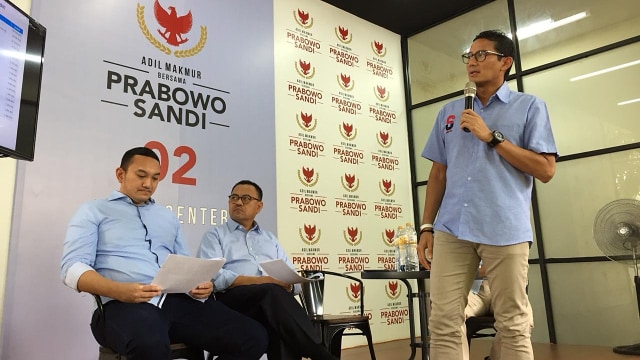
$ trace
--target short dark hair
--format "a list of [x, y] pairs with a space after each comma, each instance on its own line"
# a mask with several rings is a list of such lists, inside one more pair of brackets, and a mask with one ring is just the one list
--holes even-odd
[[[507, 57], [515, 58], [515, 46], [512, 40], [503, 32], [499, 30], [487, 30], [479, 33], [473, 40], [474, 41], [478, 39], [485, 39], [493, 42], [496, 51], [502, 54]], [[510, 66], [505, 73], [503, 80], [507, 81], [506, 80], [510, 72], [512, 66]]]
[[242, 180], [238, 182], [232, 187], [232, 190], [239, 185], [249, 185], [254, 187], [258, 195], [259, 200], [262, 200], [263, 196], [263, 192], [259, 185], [252, 181], [248, 180]]
[[126, 171], [132, 160], [135, 155], [150, 157], [154, 159], [159, 162], [160, 162], [159, 158], [156, 153], [152, 150], [148, 148], [144, 147], [137, 147], [129, 150], [125, 152], [123, 156], [121, 161], [120, 168]]

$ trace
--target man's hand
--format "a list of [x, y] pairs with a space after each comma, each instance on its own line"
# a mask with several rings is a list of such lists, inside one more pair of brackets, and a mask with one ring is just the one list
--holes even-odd
[[464, 109], [461, 115], [460, 122], [460, 127], [469, 129], [477, 138], [485, 143], [491, 141], [493, 137], [492, 132], [487, 126], [481, 116], [474, 111], [470, 109]]
[[[431, 261], [433, 254], [433, 233], [425, 231], [420, 234], [419, 242], [417, 248], [418, 256], [419, 260], [423, 267], [430, 271], [431, 267]], [[425, 254], [425, 249], [426, 251], [426, 257]]]
[[189, 294], [192, 297], [196, 299], [204, 299], [208, 298], [211, 294], [213, 290], [213, 284], [211, 281], [207, 281], [200, 284], [195, 288], [190, 291]]
[[147, 302], [156, 296], [160, 295], [162, 289], [160, 286], [152, 284], [145, 285], [136, 283], [119, 283], [114, 298], [122, 302], [129, 303], [138, 303]]

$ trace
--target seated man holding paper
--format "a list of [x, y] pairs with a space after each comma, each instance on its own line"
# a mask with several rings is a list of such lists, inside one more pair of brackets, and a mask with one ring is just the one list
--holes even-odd
[[266, 261], [280, 259], [293, 269], [293, 265], [273, 233], [261, 228], [254, 220], [262, 208], [262, 189], [252, 181], [242, 180], [233, 186], [229, 201], [230, 221], [214, 227], [204, 234], [198, 254], [201, 258], [225, 258], [226, 262], [213, 280], [218, 301], [261, 322], [269, 334], [268, 358], [281, 360], [298, 359], [306, 357], [316, 360], [335, 359], [321, 343], [320, 338], [300, 304], [294, 299], [293, 294], [300, 291], [300, 286], [284, 282], [265, 274], [260, 264]]
[[129, 359], [163, 360], [170, 359], [170, 343], [184, 343], [218, 355], [218, 359], [259, 359], [267, 348], [267, 333], [259, 323], [215, 301], [203, 302], [211, 295], [213, 287], [211, 281], [204, 281], [187, 293], [165, 294], [159, 285], [150, 283], [169, 254], [188, 255], [178, 219], [166, 208], [156, 204], [151, 197], [159, 183], [160, 165], [158, 157], [152, 149], [140, 147], [127, 151], [115, 173], [121, 189], [112, 193], [108, 198], [87, 202], [75, 213], [68, 226], [61, 265], [61, 275], [65, 284], [75, 290], [100, 295], [104, 304], [104, 319], [95, 311], [90, 326], [98, 343], [124, 355]]

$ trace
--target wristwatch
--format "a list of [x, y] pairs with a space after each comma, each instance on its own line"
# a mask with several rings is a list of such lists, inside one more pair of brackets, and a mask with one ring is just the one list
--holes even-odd
[[492, 139], [487, 143], [489, 147], [493, 148], [495, 146], [498, 144], [502, 143], [505, 139], [502, 133], [496, 130], [492, 131]]

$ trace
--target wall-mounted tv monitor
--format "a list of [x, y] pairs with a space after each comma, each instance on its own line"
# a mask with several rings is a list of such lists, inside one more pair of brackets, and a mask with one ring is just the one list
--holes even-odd
[[24, 160], [33, 161], [34, 157], [36, 134], [46, 34], [46, 28], [17, 7], [7, 0], [0, 0], [0, 157], [10, 157]]

